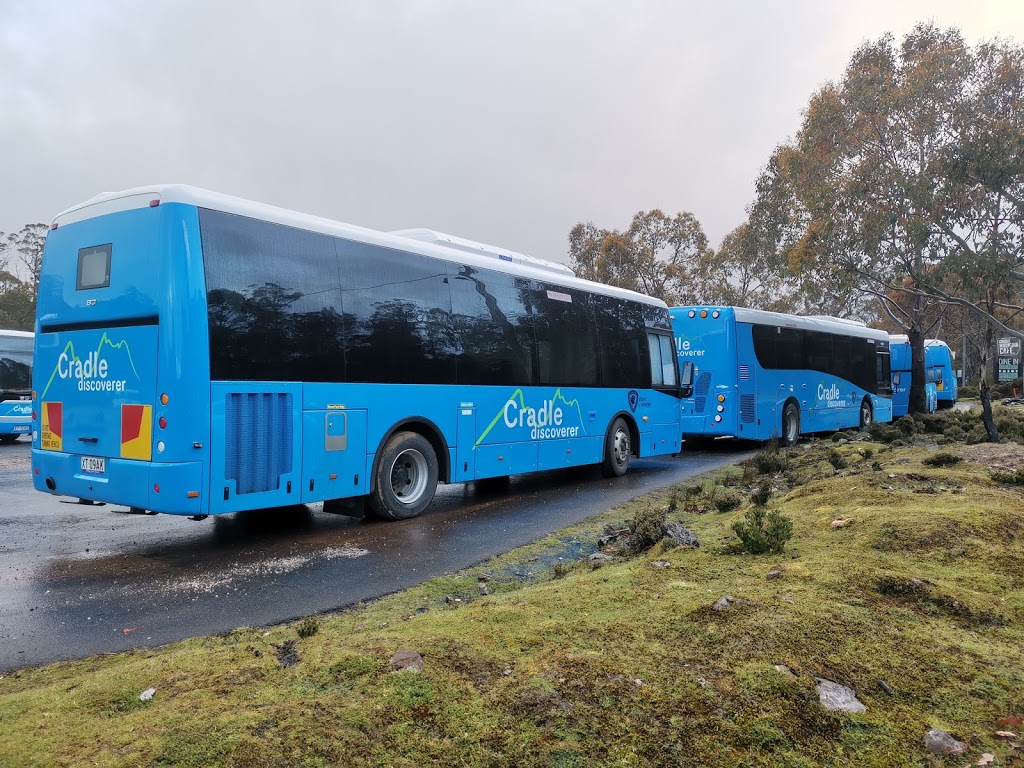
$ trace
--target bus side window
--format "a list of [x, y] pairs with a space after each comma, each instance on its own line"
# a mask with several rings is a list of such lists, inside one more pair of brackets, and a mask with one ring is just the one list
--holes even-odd
[[671, 336], [667, 335], [648, 333], [648, 341], [651, 364], [652, 387], [664, 387], [677, 388], [677, 359], [675, 355]]

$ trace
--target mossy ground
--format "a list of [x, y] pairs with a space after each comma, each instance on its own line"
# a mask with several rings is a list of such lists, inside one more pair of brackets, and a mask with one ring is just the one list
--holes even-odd
[[[750, 463], [631, 503], [535, 545], [355, 610], [320, 618], [318, 631], [299, 638], [296, 625], [249, 629], [161, 648], [15, 672], [0, 679], [0, 766], [80, 766], [410, 766], [887, 766], [964, 765], [991, 751], [1003, 765], [1014, 759], [1008, 742], [993, 735], [997, 719], [1024, 711], [1024, 489], [994, 483], [987, 469], [968, 461], [937, 469], [921, 463], [935, 448], [824, 441], [789, 451], [767, 476]], [[595, 550], [606, 525], [621, 529], [643, 505], [675, 507], [668, 519], [680, 520], [700, 536], [700, 550], [669, 549], [666, 545], [595, 568], [578, 559]], [[719, 513], [699, 497], [748, 493], [767, 477], [776, 490], [767, 504], [792, 518], [795, 532], [783, 555], [739, 555], [730, 527], [746, 507]], [[860, 716], [829, 713], [817, 703], [816, 676], [852, 686], [869, 710]], [[922, 737], [931, 726], [942, 727], [970, 745], [961, 758], [932, 758], [924, 751]], [[416, 649], [426, 661], [423, 673], [390, 672], [388, 658], [401, 648]], [[298, 663], [282, 668], [275, 645], [295, 640]], [[737, 598], [728, 612], [710, 609], [723, 593]], [[826, 457], [833, 448], [847, 464], [838, 470]], [[157, 688], [153, 701], [138, 701], [141, 690]], [[488, 596], [480, 595], [479, 575], [488, 575]]]

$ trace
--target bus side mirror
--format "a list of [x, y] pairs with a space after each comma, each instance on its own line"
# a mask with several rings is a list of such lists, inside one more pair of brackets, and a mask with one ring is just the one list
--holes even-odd
[[680, 376], [681, 397], [691, 397], [693, 393], [694, 362], [690, 361], [686, 361], [682, 364]]

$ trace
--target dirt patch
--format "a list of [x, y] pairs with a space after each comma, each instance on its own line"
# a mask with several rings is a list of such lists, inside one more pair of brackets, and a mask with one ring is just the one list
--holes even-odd
[[1024, 445], [1009, 442], [997, 444], [984, 443], [963, 447], [958, 453], [964, 459], [984, 466], [992, 470], [1014, 472], [1024, 469]]

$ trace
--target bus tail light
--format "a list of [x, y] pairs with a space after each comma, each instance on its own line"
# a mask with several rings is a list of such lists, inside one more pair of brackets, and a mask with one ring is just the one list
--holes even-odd
[[169, 402], [169, 398], [167, 394], [163, 393], [162, 395], [161, 393], [160, 400], [161, 404], [166, 406]]
[[708, 314], [706, 310], [701, 310], [700, 315], [700, 316], [702, 319], [707, 318], [707, 316]]
[[694, 318], [696, 315], [696, 314], [695, 310], [690, 310], [688, 313], [688, 317], [690, 318]]
[[154, 490], [157, 494], [158, 493], [160, 492], [160, 488], [159, 484], [154, 484]]
[[717, 397], [718, 402], [720, 403], [724, 403], [726, 399], [725, 395], [721, 394], [720, 393]]
[[712, 312], [712, 318], [717, 320], [720, 316], [720, 311], [716, 310]]
[[165, 429], [167, 425], [167, 422], [165, 417], [161, 417], [158, 421], [159, 426], [161, 429]]
[[187, 498], [198, 498], [200, 494], [199, 493], [198, 491], [188, 491], [187, 494]]

